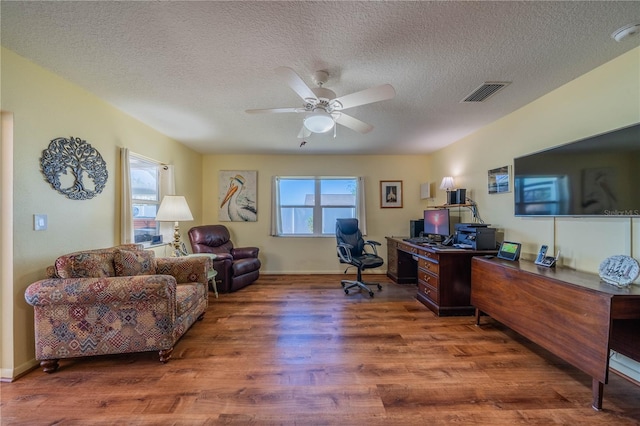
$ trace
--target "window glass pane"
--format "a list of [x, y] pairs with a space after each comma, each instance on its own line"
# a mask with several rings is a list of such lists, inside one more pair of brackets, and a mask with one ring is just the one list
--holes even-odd
[[132, 197], [135, 200], [142, 200], [159, 201], [159, 188], [158, 165], [144, 160], [131, 158], [131, 170], [130, 168]]
[[321, 206], [355, 206], [356, 202], [356, 183], [355, 179], [325, 179], [320, 182], [321, 188]]
[[281, 179], [279, 184], [280, 194], [280, 204], [284, 206], [297, 205], [301, 206], [306, 205], [314, 205], [315, 181], [312, 179]]
[[133, 215], [135, 219], [141, 218], [139, 219], [145, 218], [150, 219], [148, 218], [155, 219], [156, 214], [158, 206], [155, 204], [147, 204], [133, 203]]
[[131, 154], [130, 159], [130, 172], [132, 196], [132, 205], [134, 236], [134, 243], [151, 243], [155, 237], [160, 236], [160, 224], [154, 220], [160, 203], [159, 174], [159, 168], [160, 164]]
[[356, 210], [353, 208], [344, 207], [342, 208], [323, 208], [322, 211], [323, 218], [322, 219], [322, 234], [335, 234], [336, 223], [336, 219], [341, 218], [355, 218]]
[[282, 233], [287, 235], [302, 234], [308, 235], [313, 233], [313, 208], [286, 208], [281, 208], [282, 220]]

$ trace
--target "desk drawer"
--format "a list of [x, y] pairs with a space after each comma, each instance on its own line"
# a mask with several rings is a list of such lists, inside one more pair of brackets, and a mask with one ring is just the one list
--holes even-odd
[[426, 284], [437, 289], [439, 289], [439, 280], [438, 276], [429, 273], [420, 269], [418, 271], [418, 278], [419, 282]]
[[418, 258], [418, 267], [425, 270], [430, 272], [436, 275], [439, 275], [439, 264], [428, 260], [423, 258]]
[[418, 292], [425, 297], [432, 301], [437, 305], [439, 304], [439, 293], [437, 289], [429, 285], [427, 285], [419, 281], [418, 286]]
[[[426, 250], [420, 250], [418, 254], [423, 257], [427, 259], [429, 259], [434, 262], [438, 262], [439, 260], [439, 254]], [[429, 260], [424, 260], [427, 261]]]
[[418, 250], [417, 248], [406, 244], [400, 243], [398, 245], [398, 249], [409, 253], [415, 254], [419, 251]]

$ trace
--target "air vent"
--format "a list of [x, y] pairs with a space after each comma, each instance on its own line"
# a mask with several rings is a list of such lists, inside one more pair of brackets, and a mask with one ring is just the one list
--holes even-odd
[[485, 82], [460, 102], [482, 102], [484, 101], [511, 83], [509, 82]]

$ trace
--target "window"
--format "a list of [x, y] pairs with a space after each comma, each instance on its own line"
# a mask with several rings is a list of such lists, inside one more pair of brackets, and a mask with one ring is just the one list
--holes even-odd
[[272, 235], [283, 236], [335, 236], [335, 223], [337, 218], [360, 218], [363, 214], [364, 203], [360, 201], [362, 197], [362, 179], [355, 177], [275, 177], [274, 182], [274, 217]]
[[148, 159], [143, 158], [131, 153], [129, 162], [130, 168], [130, 175], [133, 219], [134, 239], [134, 243], [151, 243], [154, 238], [161, 235], [159, 223], [154, 220], [161, 201], [160, 192], [160, 170], [161, 164]]

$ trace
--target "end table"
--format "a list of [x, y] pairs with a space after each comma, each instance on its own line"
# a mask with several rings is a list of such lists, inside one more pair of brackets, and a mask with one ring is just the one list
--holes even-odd
[[[215, 297], [218, 298], [218, 294], [217, 285], [215, 278], [218, 272], [213, 268], [213, 263], [208, 273], [207, 278], [208, 276], [208, 281], [214, 291]], [[214, 254], [210, 253], [198, 253], [194, 254], [188, 254], [187, 257], [201, 256], [205, 256], [211, 258], [212, 262], [218, 257]]]

